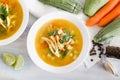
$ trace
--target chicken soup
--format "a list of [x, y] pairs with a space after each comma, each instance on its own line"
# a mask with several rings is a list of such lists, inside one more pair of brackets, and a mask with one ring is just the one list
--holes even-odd
[[71, 22], [63, 19], [57, 19], [50, 21], [44, 24], [37, 33], [35, 43], [35, 47], [38, 54], [41, 59], [48, 64], [49, 64], [53, 66], [64, 66], [69, 64], [76, 60], [79, 55], [80, 55], [83, 45], [83, 41], [81, 33], [77, 26]]
[[0, 40], [2, 40], [10, 37], [17, 32], [21, 25], [23, 18], [23, 11], [21, 6], [19, 2], [18, 1], [20, 0], [0, 0]]

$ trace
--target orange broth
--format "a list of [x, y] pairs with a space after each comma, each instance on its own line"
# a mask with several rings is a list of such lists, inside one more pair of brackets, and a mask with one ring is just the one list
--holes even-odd
[[[52, 20], [46, 23], [41, 27], [37, 33], [35, 41], [35, 46], [38, 56], [45, 62], [50, 65], [55, 66], [64, 66], [69, 64], [76, 60], [80, 54], [83, 46], [83, 41], [82, 36], [80, 31], [77, 27], [76, 25], [71, 22], [67, 20], [61, 19], [54, 19], [56, 20]], [[55, 57], [57, 56], [53, 55], [49, 49], [49, 47], [46, 42], [42, 40], [43, 35], [44, 36], [48, 36], [48, 33], [53, 30], [56, 29], [59, 28], [65, 29], [70, 32], [70, 34], [74, 36], [74, 38], [73, 38], [75, 42], [75, 44], [71, 46], [73, 47], [72, 50], [68, 53], [67, 54], [64, 58], [60, 57]]]
[[[21, 25], [23, 20], [23, 11], [21, 5], [20, 6], [19, 0], [0, 0], [0, 4], [5, 4], [6, 2], [9, 8], [9, 13], [10, 15], [14, 15], [15, 17], [10, 20], [12, 22], [13, 20], [14, 24], [15, 25], [11, 25], [13, 26], [8, 30], [10, 31], [5, 30], [0, 24], [0, 40], [3, 40], [8, 38], [15, 34], [17, 32]], [[11, 24], [11, 23], [10, 22], [10, 24]], [[9, 26], [8, 25], [8, 27], [9, 27]]]

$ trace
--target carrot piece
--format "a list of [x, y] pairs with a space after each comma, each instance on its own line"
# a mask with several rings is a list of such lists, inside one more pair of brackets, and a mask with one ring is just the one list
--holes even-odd
[[120, 0], [110, 0], [106, 5], [97, 12], [94, 16], [89, 19], [88, 20], [86, 23], [87, 26], [92, 26], [96, 24], [107, 14], [118, 4]]
[[98, 24], [98, 26], [104, 27], [106, 25], [113, 20], [120, 15], [120, 2], [109, 14], [104, 17], [103, 16], [103, 20], [102, 18]]
[[48, 47], [48, 46], [45, 42], [40, 44], [40, 49], [44, 49]]
[[9, 4], [9, 0], [7, 0], [3, 3], [5, 4]]
[[73, 44], [71, 45], [75, 48], [77, 48], [77, 44]]

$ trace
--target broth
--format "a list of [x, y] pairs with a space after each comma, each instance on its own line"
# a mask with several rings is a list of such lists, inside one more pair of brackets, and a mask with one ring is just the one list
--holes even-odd
[[[20, 27], [23, 19], [23, 11], [21, 6], [19, 2], [18, 1], [20, 0], [0, 0], [0, 6], [4, 7], [4, 12], [3, 13], [5, 14], [0, 13], [0, 20], [1, 18], [0, 27], [0, 40], [2, 40], [6, 39], [10, 37], [16, 33]], [[2, 9], [3, 11], [3, 8], [0, 8], [0, 11]], [[5, 12], [7, 13], [4, 13]], [[8, 15], [5, 15], [6, 14]]]
[[63, 19], [56, 19], [51, 21], [50, 21], [44, 24], [37, 33], [35, 43], [35, 47], [38, 54], [40, 58], [48, 64], [52, 65], [53, 66], [63, 66], [67, 65], [71, 63], [75, 60], [77, 59], [81, 52], [83, 44], [83, 41], [82, 36], [80, 30], [77, 28], [78, 27], [71, 22]]

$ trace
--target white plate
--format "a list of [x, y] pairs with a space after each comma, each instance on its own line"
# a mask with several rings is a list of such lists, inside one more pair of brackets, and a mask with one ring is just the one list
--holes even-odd
[[[34, 16], [38, 18], [46, 14], [57, 11], [63, 11], [61, 10], [51, 6], [46, 5], [42, 3], [37, 0], [25, 0], [28, 7], [30, 11]], [[84, 1], [85, 0], [79, 0], [80, 4], [83, 5]]]

